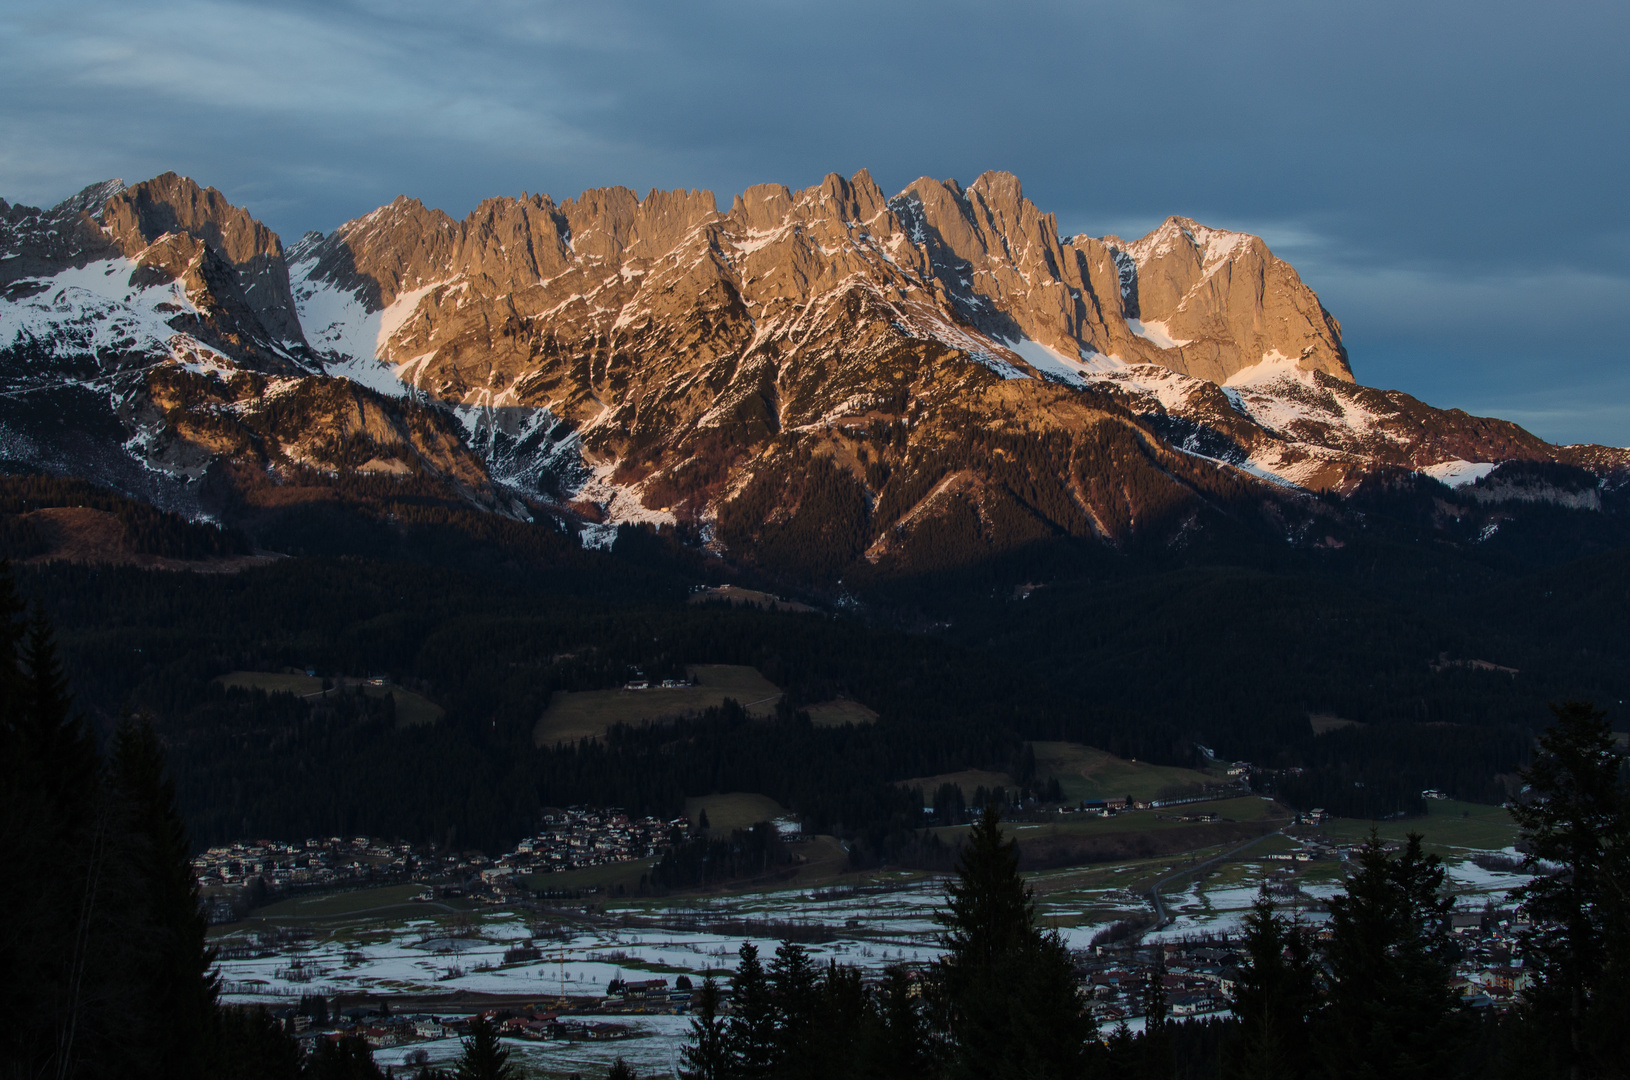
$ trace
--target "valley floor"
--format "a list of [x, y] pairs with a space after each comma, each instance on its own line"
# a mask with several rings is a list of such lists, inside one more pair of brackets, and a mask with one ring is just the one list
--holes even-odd
[[[620, 1055], [641, 1071], [672, 1071], [689, 1030], [688, 1019], [664, 991], [645, 1001], [616, 1002], [605, 996], [611, 980], [699, 980], [709, 972], [727, 980], [742, 942], [751, 940], [767, 958], [784, 937], [801, 941], [820, 965], [832, 959], [876, 975], [887, 965], [924, 965], [939, 955], [937, 913], [944, 901], [946, 880], [939, 876], [902, 871], [844, 876], [828, 885], [720, 896], [542, 904], [479, 909], [462, 901], [412, 905], [402, 886], [284, 902], [214, 932], [225, 1000], [288, 1008], [305, 994], [322, 994], [336, 1007], [390, 1003], [392, 1013], [466, 1014], [483, 1008], [532, 1006], [556, 1011], [578, 1023], [614, 1023], [617, 1037], [599, 1041], [511, 1041], [529, 1071], [549, 1075], [599, 1069]], [[1341, 888], [1341, 855], [1369, 831], [1368, 823], [1339, 820], [1269, 834], [1244, 848], [1235, 843], [1178, 855], [1044, 871], [1028, 875], [1043, 924], [1056, 928], [1083, 959], [1094, 957], [1093, 937], [1121, 920], [1150, 916], [1149, 890], [1159, 886], [1168, 922], [1144, 935], [1147, 943], [1234, 934], [1262, 886], [1309, 922], [1323, 921], [1326, 901]], [[1473, 859], [1512, 851], [1490, 808], [1444, 802], [1427, 819], [1395, 823], [1382, 836], [1419, 828], [1447, 865], [1460, 912], [1500, 906], [1523, 875], [1482, 868]], [[412, 1050], [424, 1050], [433, 1062], [458, 1056], [458, 1039], [440, 1038], [381, 1048], [380, 1064], [399, 1064]], [[529, 941], [542, 957], [506, 963], [505, 951]]]

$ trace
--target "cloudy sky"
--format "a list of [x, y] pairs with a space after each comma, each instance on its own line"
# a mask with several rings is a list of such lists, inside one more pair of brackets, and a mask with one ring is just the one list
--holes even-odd
[[1297, 267], [1341, 321], [1360, 381], [1410, 391], [1435, 404], [1513, 418], [1550, 439], [1630, 444], [1630, 64], [1630, 7], [1619, 2], [1138, 0], [1054, 2], [689, 0], [276, 2], [9, 0], [0, 10], [0, 196], [38, 206], [111, 175], [134, 181], [172, 168], [221, 189], [291, 240], [308, 229], [327, 230], [404, 192], [461, 217], [483, 196], [543, 190], [563, 199], [591, 186], [711, 188], [724, 201], [750, 183], [776, 181], [799, 187], [866, 166], [891, 191], [924, 174], [970, 181], [986, 168], [1011, 170], [1065, 232], [1142, 234], [1171, 213], [1261, 234]]

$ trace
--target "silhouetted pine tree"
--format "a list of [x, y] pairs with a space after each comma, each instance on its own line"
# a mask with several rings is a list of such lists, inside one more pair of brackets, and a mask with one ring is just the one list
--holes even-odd
[[1333, 1077], [1439, 1080], [1454, 1075], [1465, 1027], [1449, 984], [1451, 967], [1446, 957], [1446, 916], [1454, 900], [1439, 897], [1445, 871], [1436, 856], [1423, 855], [1420, 836], [1411, 832], [1404, 851], [1395, 858], [1374, 834], [1358, 855], [1358, 869], [1347, 878], [1345, 894], [1332, 898], [1329, 927], [1332, 935], [1326, 954], [1331, 984], [1318, 1029], [1323, 1068]]
[[769, 966], [768, 975], [775, 1014], [775, 1064], [773, 1075], [779, 1080], [813, 1080], [820, 1075], [815, 1040], [832, 1038], [832, 1033], [820, 1029], [818, 1025], [822, 989], [817, 971], [803, 946], [790, 942], [782, 942]]
[[1019, 874], [1016, 842], [1002, 840], [999, 813], [991, 803], [970, 831], [942, 917], [947, 954], [939, 962], [940, 977], [950, 1010], [952, 1077], [1074, 1077], [1082, 1070], [1084, 1042], [1093, 1028], [1078, 999], [1067, 951], [1056, 933], [1043, 933], [1036, 926], [1032, 895]]
[[302, 1074], [303, 1057], [297, 1044], [263, 1008], [227, 1008], [221, 1009], [212, 1075], [220, 1080], [299, 1080]]
[[454, 1072], [455, 1080], [517, 1080], [520, 1071], [509, 1061], [510, 1051], [502, 1046], [495, 1025], [485, 1017], [478, 1015], [471, 1022], [470, 1036], [462, 1041], [463, 1052]]
[[320, 1039], [311, 1058], [307, 1061], [304, 1075], [309, 1080], [382, 1080], [384, 1074], [376, 1065], [366, 1041], [360, 1036], [351, 1035], [335, 1040]]
[[1266, 892], [1261, 893], [1245, 920], [1243, 958], [1232, 997], [1232, 1010], [1239, 1023], [1238, 1037], [1227, 1055], [1225, 1074], [1232, 1080], [1300, 1080], [1310, 1069], [1308, 1023], [1317, 1003], [1317, 973], [1310, 935], [1305, 928], [1276, 913]]
[[868, 1076], [880, 1080], [896, 1077], [927, 1077], [935, 1071], [918, 999], [913, 997], [908, 974], [898, 966], [886, 969], [872, 1006], [873, 1020], [866, 1055]]
[[729, 1080], [733, 1075], [727, 1022], [720, 1014], [720, 992], [714, 979], [710, 974], [694, 993], [692, 1001], [691, 1042], [682, 1050], [680, 1075], [683, 1080]]
[[754, 945], [744, 942], [739, 951], [737, 969], [731, 983], [732, 1014], [728, 1027], [728, 1041], [735, 1074], [746, 1080], [759, 1080], [770, 1075], [776, 1060], [776, 1014], [770, 986]]
[[1528, 1069], [1553, 1069], [1569, 1077], [1623, 1075], [1630, 1052], [1630, 914], [1630, 787], [1605, 714], [1587, 702], [1553, 704], [1554, 723], [1539, 740], [1538, 752], [1523, 776], [1528, 788], [1511, 810], [1522, 832], [1527, 869], [1537, 876], [1514, 894], [1533, 924], [1524, 941], [1525, 960], [1540, 981], [1526, 993], [1519, 1023], [1531, 1037], [1520, 1040]]
[[120, 843], [120, 873], [126, 877], [122, 916], [132, 924], [126, 947], [130, 998], [120, 1013], [126, 1051], [146, 1076], [163, 1077], [202, 1076], [208, 1071], [211, 1038], [216, 1018], [217, 980], [212, 976], [213, 954], [206, 942], [207, 922], [201, 910], [184, 824], [177, 809], [173, 782], [166, 776], [161, 748], [150, 724], [126, 722], [116, 731], [109, 760], [108, 781]]

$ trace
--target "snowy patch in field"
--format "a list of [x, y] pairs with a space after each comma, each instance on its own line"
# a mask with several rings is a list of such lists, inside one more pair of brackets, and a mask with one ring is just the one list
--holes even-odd
[[[1475, 892], [1502, 892], [1527, 884], [1534, 876], [1520, 871], [1491, 870], [1477, 865], [1471, 858], [1446, 865], [1447, 878], [1456, 885]], [[1502, 854], [1515, 858], [1522, 858], [1513, 848], [1507, 848]]]
[[1460, 487], [1468, 485], [1489, 475], [1497, 467], [1497, 463], [1481, 462], [1476, 463], [1458, 459], [1454, 459], [1429, 466], [1418, 471], [1451, 487]]
[[1127, 324], [1134, 334], [1147, 340], [1163, 349], [1175, 349], [1192, 343], [1192, 339], [1177, 340], [1171, 337], [1166, 322], [1152, 320], [1147, 322], [1136, 319], [1126, 319]]

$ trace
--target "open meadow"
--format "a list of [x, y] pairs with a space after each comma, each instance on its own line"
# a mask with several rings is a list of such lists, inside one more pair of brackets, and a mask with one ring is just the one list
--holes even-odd
[[1502, 807], [1448, 800], [1429, 800], [1426, 817], [1377, 822], [1337, 818], [1326, 823], [1322, 829], [1327, 835], [1360, 842], [1369, 837], [1372, 827], [1382, 839], [1402, 841], [1412, 832], [1421, 833], [1426, 850], [1444, 857], [1468, 850], [1502, 851], [1512, 849], [1517, 839], [1517, 830], [1508, 811]]
[[635, 724], [700, 713], [708, 708], [720, 706], [727, 698], [734, 699], [752, 715], [772, 716], [782, 691], [752, 667], [736, 665], [694, 665], [687, 672], [696, 685], [680, 688], [635, 690], [615, 689], [573, 692], [558, 691], [553, 694], [548, 705], [534, 727], [534, 745], [543, 746], [601, 736], [616, 723]]
[[[1031, 744], [1036, 756], [1036, 777], [1041, 780], [1057, 777], [1066, 802], [1127, 797], [1140, 801], [1198, 795], [1227, 782], [1227, 778], [1195, 770], [1124, 759], [1097, 748], [1077, 743], [1054, 741], [1038, 741]], [[1013, 787], [1016, 779], [1008, 773], [989, 770], [963, 770], [902, 781], [904, 786], [921, 786], [926, 802], [931, 802], [937, 789], [945, 783], [955, 783], [970, 802], [977, 788]]]
[[[367, 696], [378, 699], [388, 696], [394, 697], [397, 728], [405, 728], [434, 723], [444, 715], [443, 708], [416, 693], [394, 685], [376, 686], [363, 679], [341, 677], [337, 682], [340, 687], [361, 689]], [[335, 692], [334, 688], [325, 689], [321, 678], [294, 672], [271, 673], [267, 672], [235, 671], [217, 678], [224, 686], [258, 689], [268, 693], [289, 693], [306, 698], [316, 698]]]

